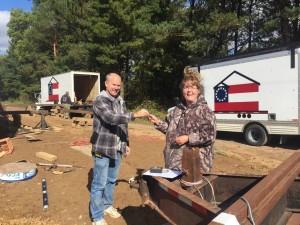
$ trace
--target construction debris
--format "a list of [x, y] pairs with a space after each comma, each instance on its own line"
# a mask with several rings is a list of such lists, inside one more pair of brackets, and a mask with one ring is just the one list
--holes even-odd
[[61, 175], [65, 173], [71, 172], [74, 170], [63, 170], [65, 171], [59, 170], [52, 170], [52, 173], [56, 175]]
[[76, 139], [72, 144], [72, 146], [85, 146], [90, 145], [90, 140], [86, 138], [78, 138], [80, 139]]
[[30, 142], [41, 141], [42, 139], [34, 137], [35, 136], [29, 135], [24, 136], [26, 137], [26, 140]]
[[36, 157], [43, 159], [47, 161], [54, 162], [56, 159], [57, 161], [57, 156], [44, 152], [36, 152]]
[[3, 138], [5, 139], [0, 139], [0, 157], [4, 156], [2, 155], [10, 154], [12, 153], [14, 148], [12, 143], [10, 139], [11, 138]]
[[52, 168], [62, 167], [69, 168], [83, 168], [86, 166], [80, 166], [70, 165], [64, 164], [60, 164], [52, 163], [54, 164], [46, 163], [38, 163], [35, 165], [40, 166], [46, 166]]

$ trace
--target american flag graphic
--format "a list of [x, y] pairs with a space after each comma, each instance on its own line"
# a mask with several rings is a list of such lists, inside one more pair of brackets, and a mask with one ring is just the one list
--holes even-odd
[[259, 111], [259, 104], [257, 94], [259, 90], [260, 83], [236, 71], [234, 71], [214, 87], [215, 100], [214, 109], [215, 112], [236, 112], [255, 111]]
[[48, 84], [48, 100], [51, 101], [59, 101], [59, 96], [58, 94], [54, 94], [54, 91], [59, 88], [59, 84], [57, 80], [53, 77], [52, 77]]

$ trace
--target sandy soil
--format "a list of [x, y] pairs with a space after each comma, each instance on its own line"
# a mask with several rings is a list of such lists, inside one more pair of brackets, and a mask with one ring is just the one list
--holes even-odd
[[[0, 194], [1, 198], [0, 205], [0, 224], [45, 224], [70, 225], [91, 224], [89, 209], [90, 184], [92, 177], [93, 162], [90, 156], [90, 149], [88, 142], [92, 132], [92, 126], [72, 127], [72, 119], [68, 120], [55, 116], [47, 116], [46, 120], [51, 129], [41, 130], [37, 129], [35, 133], [30, 133], [31, 138], [41, 140], [29, 141], [25, 134], [19, 134], [10, 139], [15, 147], [13, 153], [0, 158], [0, 165], [23, 160], [35, 163], [43, 162], [50, 163], [35, 156], [36, 152], [42, 151], [58, 156], [57, 163], [80, 166], [85, 168], [72, 168], [71, 172], [56, 175], [39, 165], [36, 174], [32, 179], [18, 182], [0, 182]], [[121, 169], [115, 195], [115, 206], [122, 211], [122, 217], [118, 219], [106, 218], [109, 224], [120, 225], [161, 225], [167, 222], [160, 215], [148, 207], [141, 207], [141, 199], [136, 189], [131, 189], [128, 183], [129, 179], [135, 176], [139, 170], [148, 168], [152, 166], [163, 166], [163, 159], [162, 152], [164, 145], [164, 135], [154, 129], [152, 125], [135, 122], [129, 125], [132, 154], [122, 160]], [[254, 147], [246, 145], [240, 135], [228, 134], [219, 134], [217, 139], [213, 172], [247, 174], [267, 174], [294, 152], [299, 151], [300, 147], [300, 141], [296, 137], [285, 145], [272, 144], [262, 147]], [[21, 121], [25, 128], [35, 127], [40, 121], [40, 116], [36, 115], [30, 116], [24, 115]], [[42, 198], [42, 186], [40, 181], [46, 177], [49, 203], [48, 211], [43, 211]], [[71, 168], [58, 168], [62, 171], [66, 171]]]

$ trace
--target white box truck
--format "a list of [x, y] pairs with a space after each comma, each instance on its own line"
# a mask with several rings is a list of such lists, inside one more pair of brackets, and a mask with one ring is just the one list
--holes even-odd
[[69, 72], [63, 73], [49, 76], [41, 78], [41, 104], [59, 104], [61, 96], [65, 94], [68, 91], [72, 102], [80, 101], [85, 102], [93, 101], [100, 92], [100, 73], [90, 72], [71, 71]]
[[281, 144], [290, 135], [300, 135], [300, 129], [299, 123], [300, 113], [300, 92], [299, 88], [300, 82], [300, 50], [299, 46], [289, 47], [291, 46], [267, 50], [237, 57], [235, 56], [228, 57], [207, 63], [197, 64], [197, 68], [200, 72], [203, 78], [204, 90], [204, 95], [210, 107], [216, 114], [218, 131], [237, 132], [243, 133], [247, 143], [251, 145], [258, 146], [265, 145], [272, 135], [280, 135]]

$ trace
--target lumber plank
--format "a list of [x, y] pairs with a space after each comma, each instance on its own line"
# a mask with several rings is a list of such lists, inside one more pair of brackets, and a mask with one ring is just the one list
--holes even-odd
[[36, 157], [43, 159], [47, 161], [54, 162], [57, 158], [57, 156], [46, 152], [36, 152]]

